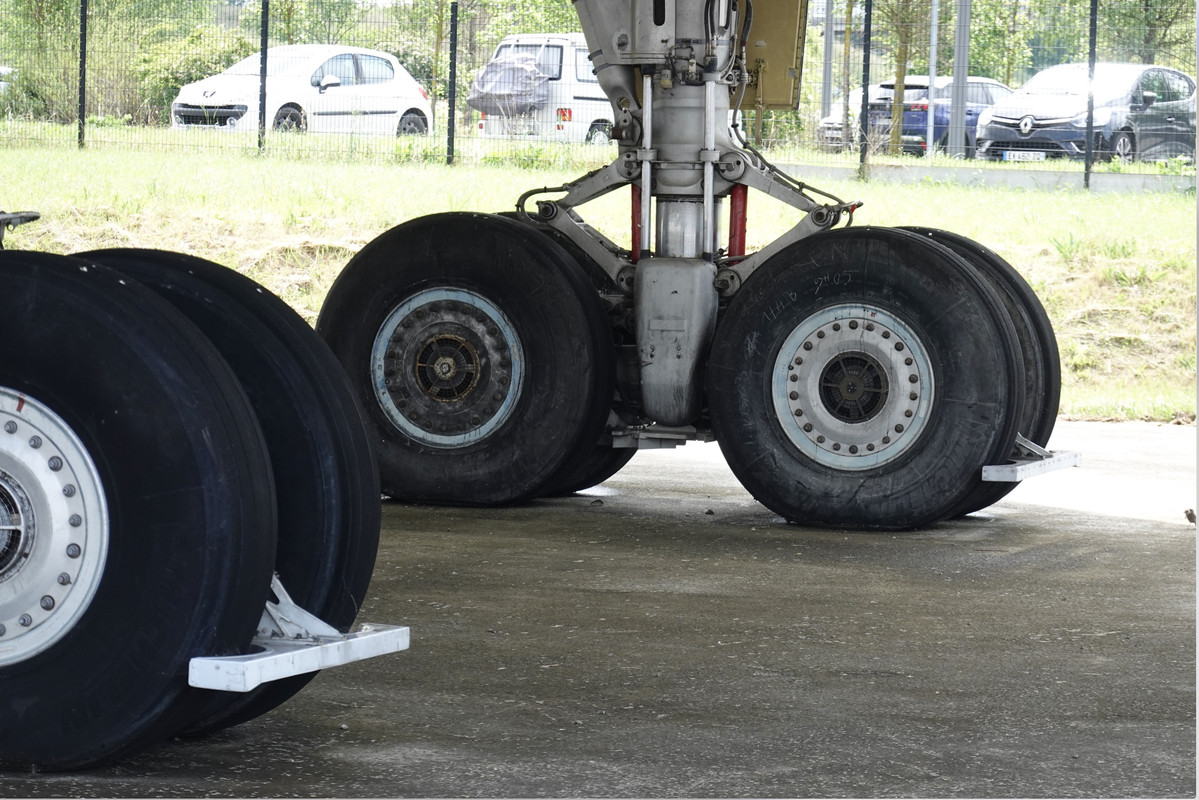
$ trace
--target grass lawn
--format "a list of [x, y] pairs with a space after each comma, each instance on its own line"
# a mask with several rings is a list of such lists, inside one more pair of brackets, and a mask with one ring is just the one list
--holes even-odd
[[[539, 169], [335, 162], [258, 157], [239, 153], [24, 148], [0, 150], [0, 209], [41, 211], [44, 219], [7, 236], [9, 247], [69, 253], [104, 247], [155, 247], [192, 253], [236, 268], [278, 293], [312, 323], [331, 283], [354, 252], [387, 228], [413, 217], [450, 210], [502, 211], [512, 209], [518, 196], [530, 188], [558, 185], [581, 175], [582, 168]], [[1038, 292], [1055, 326], [1063, 367], [1062, 415], [1074, 418], [1194, 421], [1196, 404], [1196, 198], [1194, 193], [1110, 194], [966, 187], [924, 181], [909, 185], [813, 180], [813, 184], [839, 197], [866, 201], [854, 224], [933, 226], [976, 238], [1008, 259]], [[750, 195], [748, 246], [763, 247], [798, 219], [791, 209], [771, 199]], [[581, 210], [587, 220], [621, 243], [628, 244], [627, 191], [618, 191]]]

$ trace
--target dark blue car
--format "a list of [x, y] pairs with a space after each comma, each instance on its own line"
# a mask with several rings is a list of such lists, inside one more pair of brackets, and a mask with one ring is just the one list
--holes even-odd
[[[1096, 63], [1093, 87], [1092, 152], [1104, 158], [1151, 160], [1194, 156], [1196, 137], [1195, 83], [1187, 74], [1165, 67], [1141, 64]], [[1083, 158], [1086, 148], [1089, 65], [1078, 63], [1054, 66], [1037, 73], [1015, 93], [986, 112], [979, 123], [979, 156], [1006, 161], [1040, 161], [1050, 157]]]
[[[924, 154], [927, 150], [927, 124], [929, 112], [928, 76], [906, 76], [904, 86], [901, 143], [903, 153]], [[1011, 94], [1013, 90], [1001, 83], [989, 78], [973, 76], [967, 78], [967, 102], [965, 111], [966, 155], [972, 157], [975, 149], [977, 120], [982, 111]], [[936, 78], [933, 86], [932, 111], [934, 118], [934, 141], [937, 148], [944, 149], [948, 140], [953, 79], [948, 76]], [[895, 90], [895, 81], [881, 83], [879, 98], [869, 104], [871, 138], [886, 148], [891, 128], [891, 113]]]

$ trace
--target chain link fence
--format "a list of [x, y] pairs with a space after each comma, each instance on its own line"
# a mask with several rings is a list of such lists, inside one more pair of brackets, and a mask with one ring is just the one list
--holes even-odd
[[[606, 135], [611, 113], [592, 75], [571, 0], [0, 0], [0, 141], [8, 145], [256, 150], [293, 158], [485, 163], [524, 166], [608, 162], [615, 152]], [[794, 111], [743, 109], [741, 125], [777, 161], [847, 165], [922, 157], [979, 157], [1008, 162], [1053, 160], [1056, 164], [1160, 158], [1190, 170], [1194, 151], [1196, 29], [1195, 0], [795, 0], [807, 6], [801, 91]], [[1090, 116], [1070, 113], [1065, 136], [1034, 147], [1026, 144], [1049, 112], [1013, 90], [1037, 80], [1038, 73], [1060, 64], [1083, 64], [1083, 99], [1095, 106]], [[549, 86], [541, 109], [507, 107], [471, 96], [472, 82], [503, 77], [485, 70], [502, 44], [504, 54], [530, 56]], [[1154, 150], [1140, 145], [1153, 134], [1107, 101], [1122, 91], [1123, 101], [1171, 113], [1169, 141]], [[1089, 62], [1099, 62], [1093, 98], [1085, 90]], [[1139, 68], [1108, 70], [1105, 61], [1156, 67], [1151, 76]], [[1055, 89], [1078, 94], [1077, 72]], [[1061, 99], [1048, 102], [1059, 118], [1066, 115]]]

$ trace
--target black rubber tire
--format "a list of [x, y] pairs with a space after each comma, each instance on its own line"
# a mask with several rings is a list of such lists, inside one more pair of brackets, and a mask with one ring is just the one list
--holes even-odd
[[[1019, 431], [1024, 437], [1041, 446], [1047, 444], [1054, 428], [1059, 408], [1061, 384], [1060, 359], [1056, 338], [1048, 315], [1032, 288], [1010, 263], [980, 243], [955, 233], [923, 227], [903, 228], [946, 246], [971, 263], [997, 294], [1014, 325], [1024, 370], [1024, 399]], [[1018, 482], [989, 482], [983, 484], [968, 496], [954, 516], [968, 514], [993, 504], [1017, 486]]]
[[884, 228], [854, 228], [816, 234], [785, 248], [752, 274], [719, 320], [708, 367], [708, 397], [714, 431], [731, 469], [756, 499], [791, 522], [808, 525], [876, 529], [912, 529], [946, 519], [981, 482], [981, 467], [1011, 448], [1021, 410], [1023, 374], [1013, 326], [995, 293], [970, 265], [948, 249], [909, 232]]
[[544, 493], [545, 496], [566, 496], [590, 488], [604, 482], [625, 467], [637, 452], [637, 448], [616, 448], [606, 445], [596, 445], [586, 452], [577, 456], [557, 475]]
[[[419, 502], [494, 505], [517, 503], [538, 495], [582, 444], [598, 442], [611, 405], [614, 358], [605, 314], [578, 265], [556, 244], [527, 227], [495, 215], [452, 213], [424, 217], [396, 227], [369, 243], [345, 268], [326, 298], [316, 327], [345, 369], [362, 406], [378, 452], [382, 492], [396, 499]], [[418, 371], [419, 358], [430, 359]]]
[[[636, 452], [635, 448], [613, 448], [607, 443], [589, 444], [582, 440], [578, 452], [572, 454], [556, 475], [542, 490], [543, 496], [564, 496], [595, 486], [613, 476], [628, 463]], [[619, 290], [605, 271], [584, 251], [563, 233], [548, 225], [525, 222], [514, 212], [503, 212], [497, 216], [512, 220], [554, 241], [581, 267], [596, 290], [616, 294]], [[614, 347], [620, 343], [623, 334], [610, 324], [608, 336]], [[607, 380], [615, 387], [615, 350], [612, 351], [613, 375]]]
[[226, 362], [195, 327], [155, 294], [113, 270], [66, 257], [8, 251], [0, 254], [0, 335], [7, 344], [0, 359], [0, 385], [38, 400], [63, 420], [95, 464], [96, 483], [107, 504], [108, 548], [95, 594], [62, 636], [47, 648], [0, 668], [0, 760], [8, 764], [64, 770], [97, 765], [167, 738], [211, 693], [187, 686], [190, 657], [242, 653], [256, 629], [274, 561], [276, 529], [274, 488], [266, 446], [248, 399]]
[[416, 135], [423, 135], [427, 133], [427, 123], [425, 119], [419, 112], [409, 111], [402, 115], [397, 126], [397, 136]]
[[[85, 253], [79, 257], [114, 268], [142, 283], [178, 309], [205, 334], [232, 367], [249, 398], [263, 430], [275, 476], [279, 535], [275, 569], [295, 603], [343, 632], [348, 631], [366, 595], [378, 546], [380, 517], [377, 468], [359, 411], [340, 366], [320, 337], [286, 303], [250, 279], [220, 265], [193, 256], [156, 250], [108, 250]], [[244, 722], [271, 710], [301, 690], [317, 673], [310, 673], [266, 684], [246, 694], [220, 693], [188, 728], [193, 734]]]
[[1108, 147], [1108, 157], [1113, 160], [1129, 164], [1137, 159], [1135, 139], [1130, 131], [1117, 131], [1113, 135]]
[[307, 123], [306, 116], [303, 110], [293, 105], [288, 105], [280, 108], [276, 114], [272, 124], [273, 130], [281, 132], [303, 132], [307, 130]]

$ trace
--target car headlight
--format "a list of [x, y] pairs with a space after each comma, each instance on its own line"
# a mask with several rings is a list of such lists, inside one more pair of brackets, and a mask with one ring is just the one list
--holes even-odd
[[[1095, 128], [1101, 128], [1107, 125], [1111, 117], [1111, 108], [1095, 108], [1093, 117]], [[1069, 120], [1073, 127], [1086, 128], [1088, 116], [1085, 112]]]
[[977, 126], [984, 127], [991, 123], [993, 117], [992, 108], [985, 108], [979, 115], [977, 122]]

